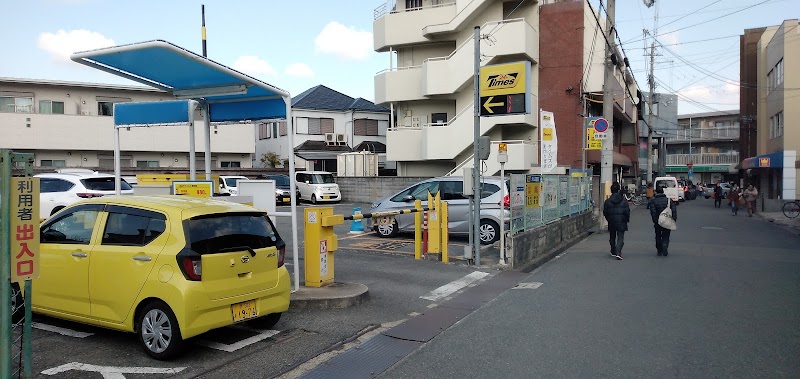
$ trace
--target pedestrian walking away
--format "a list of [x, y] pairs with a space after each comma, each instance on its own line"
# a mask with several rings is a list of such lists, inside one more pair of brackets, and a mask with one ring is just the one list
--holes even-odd
[[714, 189], [714, 204], [715, 208], [721, 208], [721, 204], [723, 195], [721, 185], [721, 183], [717, 183], [717, 184]]
[[743, 195], [745, 199], [749, 218], [752, 217], [755, 212], [757, 196], [758, 196], [758, 190], [751, 183], [744, 192]]
[[742, 198], [740, 189], [738, 185], [731, 189], [728, 195], [729, 204], [731, 208], [732, 214], [734, 216], [736, 216], [740, 207], [744, 205], [744, 199]]
[[654, 225], [655, 235], [655, 243], [658, 256], [667, 256], [671, 230], [659, 225], [659, 215], [668, 207], [670, 207], [672, 214], [672, 219], [677, 222], [677, 203], [671, 201], [664, 193], [664, 188], [659, 185], [656, 189], [656, 195], [648, 203], [648, 205]]
[[628, 228], [627, 224], [630, 220], [630, 208], [625, 198], [620, 192], [620, 183], [614, 182], [611, 186], [612, 195], [604, 202], [603, 210], [603, 214], [608, 224], [609, 237], [611, 256], [622, 261], [622, 249], [624, 245], [624, 235]]

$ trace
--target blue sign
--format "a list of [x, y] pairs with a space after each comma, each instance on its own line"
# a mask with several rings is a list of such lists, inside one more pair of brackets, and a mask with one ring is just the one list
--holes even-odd
[[594, 123], [594, 128], [596, 132], [600, 132], [601, 133], [606, 132], [609, 126], [608, 122], [606, 119], [602, 118], [597, 118]]

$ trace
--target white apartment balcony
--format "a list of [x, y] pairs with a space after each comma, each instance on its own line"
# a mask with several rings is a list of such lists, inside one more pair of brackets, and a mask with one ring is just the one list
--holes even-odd
[[740, 161], [738, 153], [707, 153], [703, 154], [668, 154], [666, 157], [666, 165], [676, 165], [683, 166], [691, 163], [695, 165], [723, 165], [738, 164]]
[[[517, 140], [512, 141], [492, 141], [492, 145], [489, 158], [484, 161], [483, 171], [483, 175], [492, 176], [499, 175], [501, 167], [497, 160], [499, 143], [507, 143], [507, 148], [508, 161], [504, 166], [505, 171], [522, 171], [526, 172], [538, 165], [537, 158], [538, 145], [527, 141]], [[469, 158], [462, 162], [449, 172], [446, 176], [459, 176], [463, 174], [463, 169], [473, 167], [473, 154]]]
[[456, 13], [455, 16], [443, 22], [430, 24], [423, 29], [424, 37], [433, 38], [439, 34], [451, 33], [464, 27], [466, 22], [470, 20], [474, 16], [478, 14], [492, 2], [492, 0], [457, 0], [455, 9]]
[[[465, 85], [472, 81], [474, 72], [474, 39], [470, 38], [459, 46], [453, 53], [446, 57], [430, 58], [424, 61], [422, 68], [422, 95], [428, 96], [450, 94], [456, 92]], [[491, 40], [481, 40], [481, 54], [492, 57], [481, 62], [482, 66], [492, 63], [497, 58], [510, 55], [523, 56], [532, 61], [537, 62], [539, 58], [538, 32], [529, 24], [522, 18], [485, 23], [480, 29], [491, 31]], [[528, 80], [536, 76], [532, 75]]]
[[[445, 160], [454, 159], [472, 146], [474, 117], [472, 104], [470, 104], [446, 124], [422, 124], [418, 126], [407, 126], [391, 129], [387, 133], [387, 160], [400, 161]], [[536, 113], [488, 117], [482, 117], [480, 121], [480, 132], [482, 136], [499, 125], [526, 125], [532, 128], [537, 125]], [[539, 103], [534, 100], [531, 109], [537, 109]]]
[[423, 99], [422, 93], [423, 73], [422, 66], [413, 66], [381, 71], [374, 77], [375, 99], [375, 104], [383, 104], [391, 102], [407, 101]]
[[[51, 150], [114, 150], [114, 127], [113, 116], [87, 116], [79, 115], [8, 113], [0, 112], [0, 125], [3, 125], [3, 136], [0, 140], [0, 147], [12, 149]], [[175, 152], [189, 152], [189, 127], [170, 126], [172, 127], [136, 127], [121, 130], [120, 142], [122, 151]], [[250, 154], [255, 152], [254, 129], [252, 124], [221, 125], [212, 136], [212, 152], [224, 152]], [[195, 135], [198, 151], [202, 151], [204, 144], [203, 128], [195, 127]]]
[[[423, 6], [409, 9], [400, 8], [403, 4], [397, 4], [394, 0], [390, 0], [375, 9], [374, 14], [373, 32], [374, 50], [381, 52], [388, 51], [389, 47], [423, 43], [431, 40], [424, 35], [424, 30], [428, 25], [446, 24], [457, 17], [457, 0], [426, 0], [422, 2]], [[485, 0], [472, 0], [476, 1], [487, 1]]]
[[692, 142], [723, 141], [738, 140], [740, 137], [740, 129], [737, 127], [721, 127], [719, 128], [699, 128], [688, 130], [690, 129], [679, 129], [671, 131], [666, 135], [666, 139], [667, 143], [685, 143], [691, 140]]

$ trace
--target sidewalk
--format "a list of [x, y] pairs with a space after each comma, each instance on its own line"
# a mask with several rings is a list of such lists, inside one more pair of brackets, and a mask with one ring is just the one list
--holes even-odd
[[786, 217], [782, 212], [757, 212], [755, 216], [759, 217], [766, 221], [773, 223], [789, 230], [796, 235], [800, 235], [800, 217], [795, 218], [791, 219]]

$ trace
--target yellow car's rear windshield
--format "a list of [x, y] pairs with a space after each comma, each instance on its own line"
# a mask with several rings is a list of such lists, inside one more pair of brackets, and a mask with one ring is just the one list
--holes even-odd
[[188, 241], [190, 249], [200, 254], [211, 254], [246, 247], [254, 250], [283, 244], [268, 217], [261, 213], [227, 213], [221, 214], [199, 216], [185, 221]]

